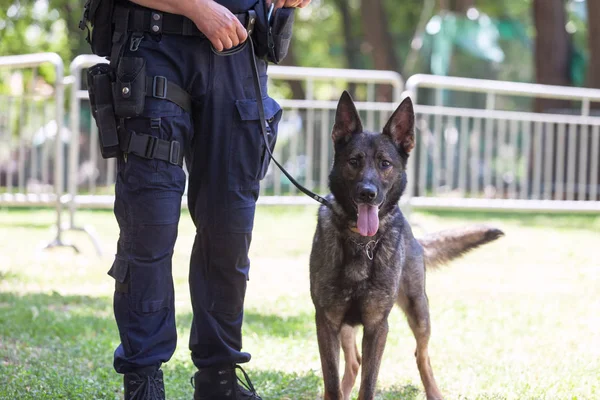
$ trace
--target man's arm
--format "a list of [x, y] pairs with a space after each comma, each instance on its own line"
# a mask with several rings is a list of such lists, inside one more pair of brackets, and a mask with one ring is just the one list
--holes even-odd
[[[130, 0], [135, 3], [150, 8], [166, 12], [185, 16], [194, 22], [198, 28], [211, 42], [217, 51], [222, 51], [233, 47], [243, 42], [247, 39], [247, 32], [236, 17], [226, 8], [212, 0]], [[293, 7], [302, 8], [310, 4], [311, 0], [270, 0], [266, 0], [268, 5], [275, 1], [275, 9], [283, 7]]]
[[182, 15], [193, 21], [201, 32], [209, 39], [217, 51], [222, 51], [233, 47], [245, 41], [247, 37], [247, 32], [236, 17], [226, 8], [212, 0], [130, 0], [135, 3], [150, 8], [170, 13]]

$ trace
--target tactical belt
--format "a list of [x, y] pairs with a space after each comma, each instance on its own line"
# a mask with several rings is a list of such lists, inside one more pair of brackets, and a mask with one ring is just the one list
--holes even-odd
[[[181, 15], [167, 13], [155, 10], [146, 9], [133, 6], [134, 7], [128, 7], [129, 11], [128, 24], [128, 32], [142, 32], [156, 34], [168, 34], [188, 36], [206, 37], [197, 27], [193, 21], [188, 18]], [[233, 15], [246, 27], [247, 17], [247, 13]]]

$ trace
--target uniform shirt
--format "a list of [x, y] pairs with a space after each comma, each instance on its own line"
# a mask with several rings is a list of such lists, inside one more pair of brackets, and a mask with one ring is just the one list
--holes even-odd
[[214, 0], [218, 3], [224, 6], [234, 13], [241, 13], [246, 11], [252, 8], [257, 2], [257, 0]]

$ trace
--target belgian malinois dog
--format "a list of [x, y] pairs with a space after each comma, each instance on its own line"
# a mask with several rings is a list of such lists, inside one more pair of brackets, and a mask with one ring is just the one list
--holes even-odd
[[[428, 400], [441, 400], [442, 395], [435, 381], [428, 355], [428, 343], [430, 336], [430, 319], [425, 286], [425, 271], [455, 258], [476, 247], [494, 240], [504, 234], [499, 230], [483, 226], [440, 232], [418, 240], [414, 238], [411, 228], [398, 206], [398, 202], [407, 184], [406, 167], [409, 154], [415, 145], [414, 121], [415, 117], [411, 100], [407, 97], [392, 115], [381, 133], [363, 131], [359, 115], [349, 94], [344, 91], [338, 104], [332, 135], [335, 151], [334, 162], [329, 178], [331, 194], [327, 197], [331, 206], [320, 206], [310, 259], [310, 277], [311, 295], [316, 311], [316, 326], [324, 383], [324, 400], [349, 400], [362, 359], [362, 373], [358, 400], [373, 400], [379, 370], [388, 332], [388, 316], [395, 302], [403, 310], [416, 340], [416, 362]], [[345, 370], [341, 384], [338, 371], [340, 344], [344, 352]], [[356, 341], [356, 328], [363, 325], [362, 358], [359, 353]]]

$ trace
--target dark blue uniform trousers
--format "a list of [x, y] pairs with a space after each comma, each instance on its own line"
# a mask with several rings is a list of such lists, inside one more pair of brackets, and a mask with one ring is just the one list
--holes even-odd
[[[232, 56], [218, 56], [211, 51], [209, 41], [201, 38], [164, 35], [160, 38], [147, 33], [136, 52], [126, 45], [125, 56], [144, 57], [148, 76], [163, 76], [188, 91], [193, 98], [193, 112], [189, 114], [168, 100], [147, 97], [143, 116], [127, 120], [125, 127], [132, 131], [151, 134], [165, 140], [178, 140], [183, 146], [189, 173], [188, 206], [197, 231], [191, 254], [189, 277], [193, 314], [189, 346], [194, 364], [199, 368], [228, 363], [249, 362], [250, 354], [242, 351], [241, 332], [244, 300], [250, 264], [248, 256], [259, 185], [269, 161], [261, 135], [248, 46], [242, 51]], [[172, 256], [177, 234], [186, 177], [182, 168], [161, 160], [150, 160], [130, 154], [119, 157], [114, 210], [120, 229], [116, 258], [109, 273], [117, 282], [114, 298], [114, 310], [121, 341], [113, 356], [116, 372], [126, 373], [142, 367], [157, 366], [168, 361], [175, 350], [177, 338], [175, 320]], [[266, 123], [269, 134], [275, 139], [281, 110], [278, 104], [267, 96], [266, 61], [257, 60], [264, 98]]]

